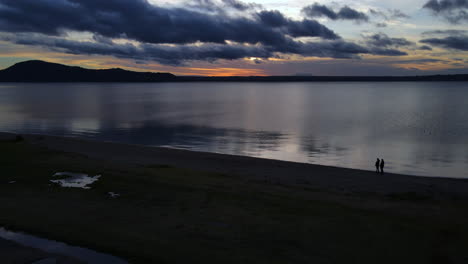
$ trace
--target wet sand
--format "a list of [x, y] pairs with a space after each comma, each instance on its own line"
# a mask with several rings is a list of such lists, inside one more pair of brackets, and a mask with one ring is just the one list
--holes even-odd
[[[90, 158], [107, 160], [123, 164], [148, 166], [153, 165], [163, 165], [238, 176], [250, 181], [264, 182], [283, 185], [306, 185], [320, 190], [349, 193], [373, 193], [380, 194], [411, 193], [425, 195], [429, 195], [433, 197], [446, 196], [460, 198], [468, 198], [468, 179], [460, 179], [414, 176], [389, 173], [379, 174], [372, 171], [317, 165], [251, 157], [191, 151], [159, 147], [154, 147], [88, 140], [66, 137], [39, 135], [21, 135], [27, 142], [46, 147], [53, 150], [75, 153], [84, 155]], [[0, 138], [8, 138], [13, 139], [15, 135], [7, 133], [0, 133]], [[373, 169], [373, 159], [369, 164], [370, 169]]]
[[16, 263], [39, 264], [46, 264], [50, 263], [61, 264], [84, 264], [81, 262], [71, 258], [48, 253], [43, 251], [23, 246], [14, 242], [4, 239], [0, 238], [0, 262], [4, 264]]

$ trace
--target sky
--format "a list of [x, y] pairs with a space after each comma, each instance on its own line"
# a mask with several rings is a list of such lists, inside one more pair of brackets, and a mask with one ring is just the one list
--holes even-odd
[[177, 75], [232, 76], [277, 75], [325, 75], [340, 76], [373, 75], [416, 75], [468, 73], [468, 0], [376, 0], [302, 1], [258, 0], [250, 1], [228, 0], [0, 0], [0, 70], [17, 62], [34, 59], [90, 68], [121, 68], [137, 71], [170, 72]]

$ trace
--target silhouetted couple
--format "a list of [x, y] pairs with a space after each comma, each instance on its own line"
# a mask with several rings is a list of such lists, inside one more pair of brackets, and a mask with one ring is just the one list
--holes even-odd
[[378, 157], [375, 163], [376, 171], [378, 174], [379, 172], [383, 174], [384, 172], [384, 166], [385, 164], [384, 159], [381, 159], [381, 161]]

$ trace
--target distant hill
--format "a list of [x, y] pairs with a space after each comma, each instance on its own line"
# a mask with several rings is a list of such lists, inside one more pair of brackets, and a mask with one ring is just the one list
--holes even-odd
[[6, 69], [0, 71], [0, 82], [148, 82], [169, 81], [175, 79], [175, 75], [168, 73], [136, 72], [124, 70], [119, 68], [113, 69], [102, 69], [97, 70], [78, 67], [69, 66], [37, 60], [32, 60], [30, 61], [20, 62]]
[[36, 60], [32, 60], [18, 63], [6, 69], [0, 71], [0, 82], [319, 82], [323, 81], [332, 82], [341, 81], [345, 82], [362, 81], [382, 82], [395, 81], [468, 81], [468, 74], [440, 75], [412, 76], [255, 76], [233, 77], [216, 77], [176, 76], [170, 73], [136, 72], [119, 69], [101, 69], [99, 70], [76, 67]]

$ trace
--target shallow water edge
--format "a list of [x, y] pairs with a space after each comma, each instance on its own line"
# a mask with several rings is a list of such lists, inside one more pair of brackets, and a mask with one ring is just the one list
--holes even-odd
[[23, 246], [41, 250], [48, 253], [51, 253], [74, 258], [89, 264], [129, 264], [125, 260], [111, 255], [98, 252], [90, 249], [74, 246], [61, 242], [42, 238], [21, 232], [9, 230], [3, 227], [0, 227], [0, 238], [1, 238], [15, 242]]

